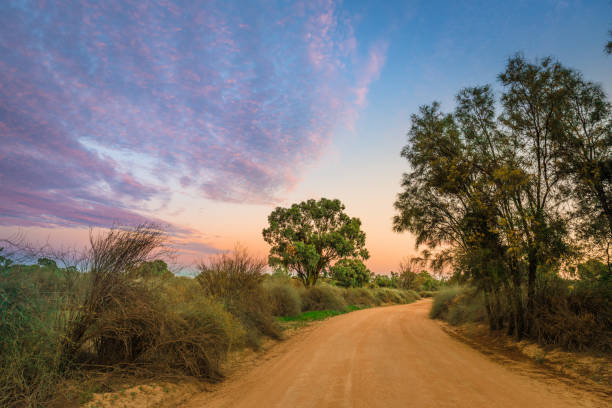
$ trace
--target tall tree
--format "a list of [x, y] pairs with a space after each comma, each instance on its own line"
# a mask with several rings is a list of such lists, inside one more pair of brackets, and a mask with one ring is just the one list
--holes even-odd
[[404, 174], [402, 184], [405, 190], [399, 194], [395, 206], [399, 213], [394, 218], [394, 229], [399, 232], [409, 230], [417, 235], [417, 246], [424, 244], [431, 248], [441, 247], [433, 264], [440, 266], [445, 260], [453, 260], [456, 272], [463, 274], [485, 292], [491, 327], [498, 328], [499, 324], [497, 309], [490, 304], [488, 294], [493, 292], [499, 284], [501, 270], [498, 266], [504, 251], [498, 235], [494, 230], [498, 213], [492, 195], [494, 191], [486, 176], [494, 171], [490, 164], [496, 162], [492, 159], [488, 145], [495, 136], [493, 102], [488, 87], [463, 91], [458, 98], [460, 108], [455, 115], [442, 114], [437, 103], [421, 107], [419, 115], [413, 115], [408, 144], [402, 149], [402, 155], [409, 161], [412, 171]]
[[560, 171], [568, 175], [573, 180], [568, 192], [576, 204], [575, 218], [578, 222], [579, 237], [588, 239], [605, 248], [610, 267], [609, 247], [612, 242], [612, 108], [600, 86], [584, 80], [578, 72], [572, 72], [571, 79], [568, 83], [567, 101], [568, 106], [563, 117], [563, 131], [559, 142], [560, 146], [561, 158], [557, 163]]
[[269, 260], [271, 266], [282, 265], [295, 272], [306, 287], [315, 285], [323, 270], [332, 262], [341, 258], [349, 258], [366, 259], [370, 257], [365, 245], [366, 234], [361, 230], [361, 221], [344, 213], [345, 206], [338, 199], [332, 200], [322, 198], [318, 201], [310, 200], [295, 204], [288, 208], [277, 207], [268, 217], [269, 227], [262, 231], [264, 239], [271, 246]]
[[[437, 103], [420, 108], [420, 115], [413, 115], [408, 145], [401, 152], [410, 164], [412, 171], [403, 175], [403, 189], [395, 204], [398, 214], [394, 219], [394, 229], [398, 231], [409, 230], [417, 235], [417, 244], [444, 248], [440, 253], [444, 259], [452, 259], [457, 270], [464, 273], [487, 294], [505, 286], [512, 295], [513, 314], [508, 328], [519, 337], [531, 330], [537, 272], [556, 266], [570, 251], [568, 228], [569, 209], [567, 188], [572, 181], [559, 165], [568, 136], [567, 116], [572, 108], [569, 98], [573, 71], [548, 58], [532, 64], [519, 55], [509, 59], [506, 69], [499, 77], [504, 89], [500, 99], [502, 110], [500, 117], [495, 114], [495, 99], [489, 86], [463, 89], [457, 96], [457, 107], [454, 114], [442, 114]], [[526, 314], [523, 305], [522, 287], [525, 282], [527, 287]]]
[[566, 222], [563, 205], [567, 202], [567, 197], [563, 192], [564, 174], [560, 172], [555, 164], [560, 158], [558, 137], [563, 137], [563, 117], [567, 110], [567, 88], [572, 73], [559, 63], [547, 58], [535, 63], [527, 62], [522, 56], [518, 55], [509, 59], [505, 71], [498, 76], [505, 89], [501, 98], [503, 109], [501, 120], [516, 151], [516, 162], [528, 177], [528, 182], [518, 190], [513, 199], [514, 206], [519, 215], [520, 223], [525, 241], [528, 269], [527, 331], [531, 330], [534, 313], [534, 303], [537, 268], [557, 259], [568, 251]]

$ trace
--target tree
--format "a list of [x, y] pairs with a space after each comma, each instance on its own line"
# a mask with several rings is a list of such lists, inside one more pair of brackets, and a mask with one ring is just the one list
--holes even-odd
[[58, 269], [56, 261], [48, 258], [43, 258], [45, 257], [41, 258], [38, 258], [37, 263], [38, 265], [52, 269]]
[[563, 188], [567, 180], [555, 164], [560, 160], [559, 139], [566, 138], [563, 126], [563, 118], [568, 113], [567, 88], [572, 79], [572, 71], [564, 67], [559, 63], [547, 57], [536, 63], [529, 63], [522, 56], [518, 55], [509, 59], [505, 71], [498, 77], [505, 89], [501, 97], [503, 109], [501, 120], [515, 152], [513, 159], [527, 177], [528, 182], [524, 184], [513, 194], [512, 199], [522, 232], [528, 267], [527, 298], [527, 323], [526, 332], [530, 332], [533, 328], [536, 276], [539, 267], [548, 267], [559, 262], [562, 257], [570, 252], [566, 215], [563, 207], [567, 202], [568, 197]]
[[[499, 280], [497, 276], [499, 269], [492, 266], [500, 263], [504, 253], [498, 233], [491, 229], [499, 212], [490, 178], [499, 164], [499, 153], [490, 147], [498, 143], [494, 123], [493, 101], [489, 87], [466, 89], [458, 95], [459, 106], [455, 115], [442, 114], [437, 103], [420, 108], [420, 114], [412, 116], [412, 124], [409, 134], [409, 142], [402, 151], [402, 155], [409, 160], [412, 171], [403, 175], [404, 191], [399, 194], [395, 206], [399, 213], [394, 218], [394, 229], [399, 232], [408, 230], [416, 234], [417, 246], [424, 244], [430, 248], [443, 247], [433, 261], [434, 266], [440, 267], [447, 261], [453, 262], [456, 271], [470, 279], [486, 294], [494, 291]], [[490, 314], [490, 321], [497, 320]], [[493, 310], [487, 303], [487, 311]]]
[[315, 285], [323, 270], [328, 267], [330, 263], [341, 258], [351, 257], [364, 260], [370, 257], [365, 246], [366, 235], [361, 229], [361, 221], [344, 213], [345, 206], [337, 199], [333, 200], [322, 198], [318, 201], [311, 199], [292, 206], [288, 208], [277, 207], [268, 217], [269, 227], [264, 229], [262, 233], [265, 241], [271, 245], [269, 260], [270, 266], [282, 265], [295, 272], [299, 278], [306, 287]]
[[168, 266], [166, 262], [160, 259], [155, 259], [157, 260], [143, 262], [134, 268], [134, 270], [130, 271], [130, 277], [135, 278], [141, 278], [146, 279], [155, 278], [168, 279], [174, 276], [172, 272], [168, 268]]
[[376, 275], [374, 279], [374, 283], [377, 287], [396, 288], [397, 288], [397, 276], [394, 271], [389, 274], [391, 275]]
[[[398, 214], [394, 219], [394, 230], [415, 232], [417, 245], [438, 248], [436, 264], [446, 261], [452, 262], [455, 270], [484, 292], [492, 328], [500, 326], [495, 320], [495, 302], [489, 304], [489, 295], [497, 299], [500, 288], [512, 294], [513, 313], [508, 328], [519, 337], [531, 330], [534, 311], [534, 293], [537, 271], [557, 267], [564, 257], [572, 253], [568, 228], [568, 187], [572, 181], [559, 165], [564, 156], [562, 147], [569, 139], [567, 121], [572, 108], [568, 92], [576, 74], [549, 58], [531, 64], [518, 54], [509, 59], [505, 71], [498, 77], [504, 88], [500, 99], [502, 111], [498, 117], [495, 111], [495, 99], [489, 86], [463, 89], [457, 96], [457, 108], [453, 114], [442, 114], [437, 103], [421, 108], [419, 115], [413, 115], [408, 144], [401, 151], [413, 170], [403, 176], [403, 189], [395, 204]], [[522, 284], [527, 281], [527, 305], [525, 314], [522, 297]], [[582, 134], [575, 134], [581, 141], [586, 137]]]
[[567, 193], [577, 205], [574, 214], [580, 238], [586, 239], [605, 249], [609, 269], [610, 265], [609, 247], [612, 242], [612, 106], [606, 99], [606, 95], [599, 85], [585, 81], [579, 73], [572, 72], [567, 91], [567, 100], [568, 108], [563, 116], [563, 130], [559, 143], [561, 160], [556, 161], [559, 171], [564, 173], [573, 181]]
[[370, 282], [371, 276], [372, 275], [371, 271], [367, 269], [366, 265], [358, 259], [346, 258], [340, 260], [330, 268], [331, 277], [338, 282], [339, 285], [345, 287], [361, 287]]

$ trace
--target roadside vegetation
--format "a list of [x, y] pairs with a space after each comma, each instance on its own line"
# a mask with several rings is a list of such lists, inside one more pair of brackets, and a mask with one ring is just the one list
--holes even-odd
[[257, 350], [265, 339], [281, 339], [286, 322], [318, 320], [359, 309], [388, 304], [410, 303], [420, 297], [416, 292], [397, 288], [377, 288], [366, 266], [347, 262], [368, 276], [355, 279], [348, 267], [338, 276], [348, 280], [334, 280], [328, 267], [314, 283], [306, 286], [302, 280], [281, 267], [269, 275], [266, 261], [255, 257], [242, 248], [213, 257], [200, 264], [196, 278], [175, 276], [161, 258], [165, 253], [166, 235], [150, 225], [135, 228], [115, 228], [98, 235], [92, 233], [88, 252], [73, 257], [70, 267], [59, 261], [63, 257], [25, 248], [5, 248], [0, 254], [0, 406], [12, 407], [49, 405], [60, 406], [87, 402], [93, 391], [113, 390], [109, 379], [115, 374], [142, 380], [188, 376], [207, 381], [220, 381], [223, 377], [223, 364], [230, 353], [247, 348]]
[[498, 77], [501, 88], [498, 96], [489, 85], [465, 88], [457, 94], [455, 111], [443, 113], [438, 103], [424, 106], [413, 116], [407, 144], [401, 153], [409, 162], [411, 171], [403, 176], [403, 188], [395, 204], [394, 230], [415, 233], [417, 246], [424, 246], [422, 260], [435, 269], [453, 272], [452, 282], [458, 285], [445, 288], [435, 298], [431, 316], [446, 319], [455, 324], [467, 321], [485, 321], [491, 331], [502, 331], [518, 340], [525, 338], [547, 345], [556, 345], [571, 350], [593, 349], [612, 352], [612, 266], [610, 262], [610, 247], [612, 243], [612, 107], [600, 85], [584, 79], [581, 74], [550, 58], [531, 62], [518, 55], [509, 59], [505, 69]]

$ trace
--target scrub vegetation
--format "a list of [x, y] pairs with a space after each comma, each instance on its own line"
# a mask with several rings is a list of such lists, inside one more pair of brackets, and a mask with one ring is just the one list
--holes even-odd
[[435, 299], [431, 316], [445, 318], [454, 323], [478, 320], [486, 321], [492, 331], [504, 331], [518, 340], [525, 338], [574, 350], [593, 349], [612, 351], [612, 267], [610, 263], [610, 246], [612, 242], [612, 107], [600, 85], [585, 80], [581, 74], [550, 58], [529, 62], [519, 55], [509, 58], [505, 71], [498, 76], [502, 92], [496, 97], [490, 85], [465, 88], [457, 94], [455, 111], [443, 114], [438, 103], [424, 106], [413, 116], [407, 144], [401, 152], [412, 168], [403, 178], [403, 189], [396, 202], [395, 230], [415, 233], [417, 245], [426, 247], [421, 258], [435, 268], [454, 271], [452, 281], [463, 286], [445, 288]]
[[243, 247], [217, 256], [199, 264], [196, 278], [175, 276], [160, 257], [165, 253], [166, 236], [158, 229], [147, 225], [134, 228], [115, 228], [99, 235], [91, 234], [90, 247], [86, 254], [76, 257], [71, 266], [58, 265], [59, 256], [35, 257], [37, 252], [23, 247], [18, 251], [4, 249], [0, 255], [0, 406], [21, 406], [62, 405], [86, 402], [93, 390], [109, 390], [109, 384], [103, 379], [96, 383], [94, 378], [106, 378], [115, 373], [130, 373], [139, 378], [189, 376], [208, 381], [217, 381], [223, 378], [223, 363], [231, 352], [247, 348], [258, 349], [265, 338], [282, 339], [283, 322], [316, 320], [367, 307], [411, 302], [419, 298], [417, 292], [391, 288], [378, 288], [368, 279], [367, 287], [342, 287], [325, 271], [315, 284], [305, 286], [303, 280], [289, 274], [286, 269], [279, 268], [272, 274], [267, 273], [267, 262], [253, 256]]

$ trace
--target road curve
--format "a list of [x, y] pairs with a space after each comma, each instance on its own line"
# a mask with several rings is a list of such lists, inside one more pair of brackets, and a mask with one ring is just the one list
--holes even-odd
[[477, 351], [447, 335], [437, 323], [427, 317], [431, 300], [424, 300], [412, 304], [368, 309], [350, 313], [327, 320], [274, 347], [274, 351], [254, 368], [243, 375], [232, 376], [215, 391], [201, 394], [186, 404], [188, 408], [211, 407], [445, 407], [462, 408], [495, 407], [504, 408], [601, 406], [560, 382], [538, 380], [493, 362]]

